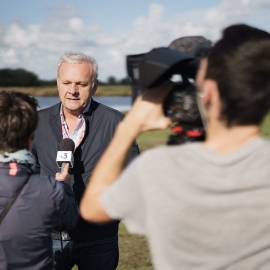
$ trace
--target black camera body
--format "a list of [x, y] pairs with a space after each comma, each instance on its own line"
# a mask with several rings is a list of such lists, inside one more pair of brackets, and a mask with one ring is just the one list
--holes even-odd
[[199, 59], [195, 57], [192, 53], [184, 53], [165, 47], [159, 47], [161, 48], [156, 48], [145, 54], [129, 55], [127, 57], [127, 67], [128, 75], [132, 83], [132, 97], [134, 101], [137, 96], [145, 91], [149, 91], [167, 81], [173, 81], [174, 86], [168, 95], [163, 105], [165, 115], [169, 116], [172, 120], [174, 124], [171, 135], [168, 141], [168, 144], [177, 144], [189, 141], [200, 141], [204, 140], [205, 134], [202, 123], [196, 100], [196, 89], [194, 83], [194, 79], [196, 75]]

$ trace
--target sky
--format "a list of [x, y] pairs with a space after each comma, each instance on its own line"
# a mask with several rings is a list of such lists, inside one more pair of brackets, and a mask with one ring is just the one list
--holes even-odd
[[220, 37], [223, 28], [234, 23], [246, 23], [270, 31], [270, 0], [163, 0], [150, 1], [146, 0], [126, 1], [122, 0], [108, 1], [100, 0], [96, 1], [88, 0], [0, 0], [0, 68], [24, 68], [35, 73], [42, 79], [55, 79], [58, 60], [63, 53], [72, 51], [85, 53], [94, 57], [98, 63], [100, 80], [106, 81], [109, 76], [113, 76], [119, 79], [126, 77], [126, 55], [146, 52], [155, 47], [167, 46], [173, 40], [180, 37], [190, 35], [202, 35], [214, 42]]

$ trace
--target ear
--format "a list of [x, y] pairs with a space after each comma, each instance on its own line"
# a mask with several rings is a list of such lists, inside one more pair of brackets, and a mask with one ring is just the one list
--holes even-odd
[[91, 88], [92, 95], [94, 95], [97, 89], [99, 84], [98, 80], [94, 80], [92, 83]]
[[203, 104], [207, 109], [210, 103], [211, 97], [211, 89], [210, 91], [211, 86], [212, 85], [210, 85], [208, 80], [205, 80], [203, 83], [203, 87], [202, 85], [200, 92], [199, 90], [198, 94]]
[[218, 119], [220, 115], [221, 111], [221, 104], [219, 92], [218, 87], [216, 81], [210, 79], [206, 79], [203, 86], [202, 97], [204, 103], [207, 110], [209, 110], [214, 118]]
[[56, 79], [57, 86], [59, 86], [60, 82], [60, 80], [58, 76]]

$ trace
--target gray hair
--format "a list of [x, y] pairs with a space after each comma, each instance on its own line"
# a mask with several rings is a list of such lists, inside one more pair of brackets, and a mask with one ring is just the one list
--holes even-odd
[[96, 60], [92, 57], [82, 53], [78, 52], [70, 52], [66, 53], [62, 56], [60, 58], [58, 62], [57, 76], [59, 76], [59, 70], [62, 63], [80, 64], [85, 62], [90, 64], [93, 70], [91, 71], [93, 72], [92, 77], [92, 82], [96, 83], [98, 79], [98, 66]]

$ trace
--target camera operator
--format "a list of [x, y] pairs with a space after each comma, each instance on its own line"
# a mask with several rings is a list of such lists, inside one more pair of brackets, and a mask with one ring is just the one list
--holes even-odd
[[103, 222], [113, 219], [122, 219], [131, 232], [145, 234], [148, 238], [155, 268], [164, 270], [175, 269], [270, 269], [270, 263], [270, 171], [268, 167], [270, 160], [270, 142], [260, 137], [259, 124], [270, 109], [270, 34], [259, 29], [245, 25], [234, 25], [224, 29], [222, 37], [212, 48], [207, 58], [202, 60], [196, 78], [199, 108], [206, 127], [206, 142], [188, 143], [176, 146], [164, 146], [145, 152], [122, 173], [123, 163], [129, 148], [137, 136], [143, 131], [168, 127], [170, 120], [163, 115], [162, 102], [170, 88], [167, 84], [154, 91], [146, 91], [143, 96], [138, 97], [132, 109], [118, 126], [114, 138], [99, 162], [92, 176], [81, 204], [81, 215], [89, 221]]

